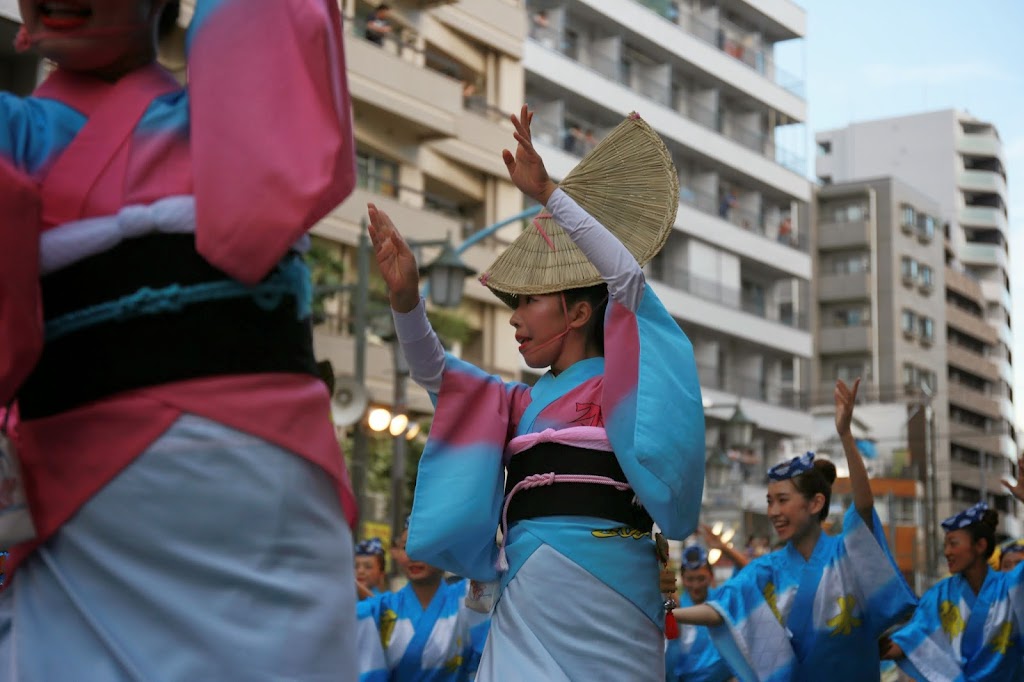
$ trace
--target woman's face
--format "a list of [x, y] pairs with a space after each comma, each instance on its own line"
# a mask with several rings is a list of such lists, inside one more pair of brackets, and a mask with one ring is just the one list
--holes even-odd
[[814, 524], [819, 524], [818, 513], [824, 505], [824, 495], [816, 494], [810, 501], [798, 491], [791, 480], [782, 481], [771, 481], [768, 486], [767, 497], [768, 506], [767, 515], [781, 541], [786, 542], [801, 536]]
[[1003, 554], [1000, 563], [1000, 570], [1003, 572], [1010, 572], [1019, 564], [1024, 560], [1024, 553], [1018, 551]]
[[533, 368], [542, 368], [556, 365], [564, 345], [563, 339], [553, 340], [567, 328], [567, 322], [561, 294], [545, 294], [541, 295], [524, 295], [519, 297], [517, 306], [510, 319], [510, 323], [515, 329], [515, 337], [519, 345], [519, 350], [527, 365]]
[[53, 61], [64, 69], [86, 72], [102, 72], [126, 64], [138, 65], [152, 60], [155, 55], [155, 35], [160, 13], [167, 0], [19, 0], [19, 6], [25, 29], [34, 40], [35, 48], [42, 56]]
[[958, 574], [963, 572], [979, 561], [985, 562], [984, 552], [986, 543], [981, 540], [974, 542], [969, 531], [960, 529], [948, 532], [945, 537], [944, 548], [944, 555], [947, 561], [948, 570], [952, 574]]
[[375, 555], [361, 555], [355, 557], [355, 572], [357, 581], [368, 587], [379, 587], [382, 581], [383, 571], [380, 558]]

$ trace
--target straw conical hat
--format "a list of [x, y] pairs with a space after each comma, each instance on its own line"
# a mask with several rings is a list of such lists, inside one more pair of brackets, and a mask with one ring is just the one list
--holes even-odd
[[[560, 184], [561, 189], [617, 237], [643, 266], [664, 246], [675, 220], [679, 193], [678, 175], [663, 141], [645, 121], [633, 112], [571, 170]], [[543, 213], [507, 247], [480, 279], [502, 300], [513, 307], [518, 296], [528, 294], [542, 294], [595, 285], [603, 281], [597, 270], [557, 223], [547, 213]]]

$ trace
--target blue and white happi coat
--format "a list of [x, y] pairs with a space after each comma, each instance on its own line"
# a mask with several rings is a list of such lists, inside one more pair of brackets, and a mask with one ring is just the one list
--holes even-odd
[[[734, 678], [734, 674], [719, 653], [712, 642], [708, 628], [694, 625], [680, 625], [678, 638], [666, 641], [666, 682], [725, 682]], [[684, 592], [680, 598], [679, 607], [688, 607], [694, 605], [689, 595]], [[712, 590], [708, 599], [714, 598], [716, 590]]]
[[360, 682], [461, 682], [473, 679], [485, 644], [490, 616], [466, 608], [465, 601], [469, 581], [462, 580], [451, 584], [442, 583], [428, 607], [424, 610], [410, 585], [394, 593], [384, 593], [359, 602], [357, 606], [357, 640]]
[[916, 599], [894, 562], [877, 515], [872, 512], [873, 530], [868, 528], [853, 506], [845, 514], [842, 534], [835, 536], [822, 535], [808, 561], [789, 543], [782, 549], [755, 560], [713, 594], [707, 603], [722, 615], [726, 623], [709, 631], [721, 654], [743, 682], [813, 681], [823, 679], [824, 673], [831, 682], [860, 682], [879, 679], [880, 661], [877, 639], [915, 605]]
[[1006, 574], [990, 569], [977, 596], [962, 576], [957, 574], [933, 586], [923, 597], [911, 621], [891, 637], [901, 647], [907, 657], [899, 661], [899, 666], [916, 680], [934, 682], [1024, 681], [1024, 562]]

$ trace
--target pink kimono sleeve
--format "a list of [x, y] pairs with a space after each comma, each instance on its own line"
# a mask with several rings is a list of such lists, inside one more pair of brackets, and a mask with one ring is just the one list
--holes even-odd
[[37, 187], [5, 160], [0, 159], [0, 407], [8, 404], [34, 366], [42, 349], [43, 331], [39, 281], [39, 227], [41, 205]]
[[295, 241], [349, 195], [355, 184], [354, 146], [338, 5], [333, 0], [198, 0], [188, 38], [191, 139], [197, 218], [197, 248], [207, 260], [239, 280], [250, 284], [264, 277]]

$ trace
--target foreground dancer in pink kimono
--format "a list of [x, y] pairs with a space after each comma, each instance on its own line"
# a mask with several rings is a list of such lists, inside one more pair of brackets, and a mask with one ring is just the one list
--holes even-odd
[[155, 61], [155, 29], [167, 0], [21, 1], [20, 49], [35, 49], [58, 67], [29, 99], [0, 93], [0, 401], [15, 405], [17, 442], [37, 537], [12, 548], [16, 572], [3, 602], [14, 627], [3, 654], [3, 680], [355, 680], [351, 526], [357, 515], [312, 352], [308, 274], [301, 256], [305, 231], [349, 194], [354, 183], [353, 145], [337, 4], [331, 0], [198, 0], [188, 36], [189, 86], [183, 90]]

